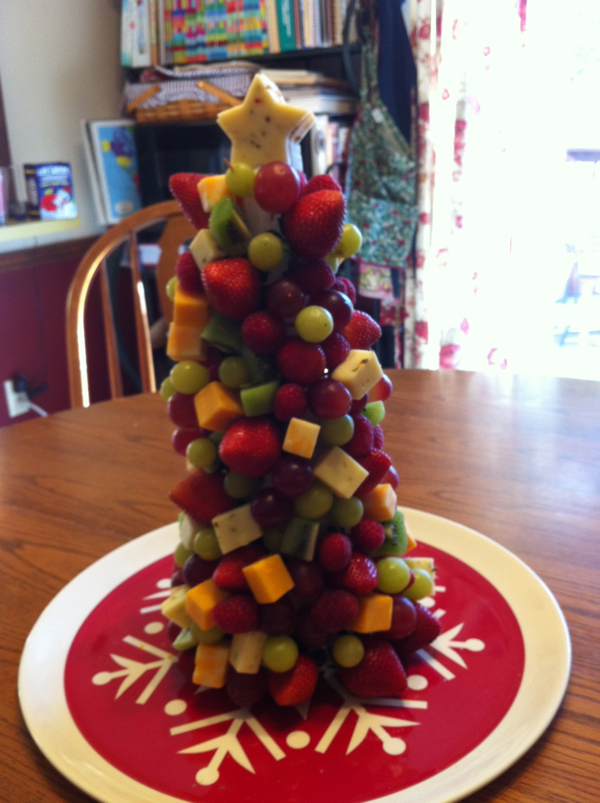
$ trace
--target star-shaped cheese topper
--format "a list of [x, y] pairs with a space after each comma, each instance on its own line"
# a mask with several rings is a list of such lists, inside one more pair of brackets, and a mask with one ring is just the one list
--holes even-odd
[[314, 123], [314, 114], [287, 104], [277, 85], [265, 75], [258, 73], [254, 78], [242, 104], [222, 112], [217, 117], [218, 123], [231, 140], [232, 145], [230, 159], [232, 163], [245, 162], [254, 167], [276, 161], [289, 161], [288, 143], [298, 143]]

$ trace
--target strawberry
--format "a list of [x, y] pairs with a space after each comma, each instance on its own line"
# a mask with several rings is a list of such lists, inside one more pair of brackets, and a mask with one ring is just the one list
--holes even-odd
[[374, 427], [373, 433], [374, 435], [373, 447], [378, 450], [382, 450], [384, 445], [384, 435], [382, 427], [379, 424]]
[[322, 540], [319, 546], [318, 560], [321, 565], [326, 571], [339, 571], [344, 569], [349, 564], [352, 553], [352, 543], [348, 537], [341, 533], [328, 533]]
[[268, 355], [275, 351], [283, 342], [285, 338], [285, 326], [281, 320], [273, 317], [269, 312], [261, 310], [253, 313], [246, 318], [243, 322], [241, 330], [242, 337], [244, 341], [252, 351], [259, 355]]
[[367, 556], [359, 552], [353, 552], [347, 566], [343, 570], [329, 574], [329, 578], [332, 583], [337, 586], [341, 586], [354, 594], [361, 595], [367, 594], [371, 592], [376, 588], [378, 581], [378, 573], [374, 562]]
[[179, 173], [171, 176], [169, 180], [169, 188], [173, 196], [179, 203], [185, 216], [196, 229], [208, 228], [209, 219], [209, 215], [205, 213], [202, 207], [198, 190], [198, 183], [204, 176], [199, 174], [191, 173]]
[[440, 635], [441, 631], [441, 626], [439, 620], [426, 608], [421, 603], [413, 603], [416, 610], [416, 624], [414, 630], [406, 637], [393, 642], [394, 648], [400, 657], [408, 655], [428, 645]]
[[340, 673], [340, 679], [344, 686], [353, 694], [359, 697], [369, 698], [399, 696], [407, 689], [407, 681], [405, 672], [400, 660], [389, 642], [381, 636], [370, 636], [363, 639], [365, 653], [360, 663], [351, 668], [341, 668]]
[[332, 252], [340, 240], [343, 230], [346, 208], [345, 198], [340, 192], [333, 190], [320, 190], [302, 197], [283, 217], [283, 231], [295, 252], [301, 256], [319, 258], [324, 257]]
[[331, 289], [333, 289], [346, 294], [353, 305], [356, 303], [357, 294], [356, 289], [351, 280], [345, 277], [341, 277], [337, 276]]
[[331, 372], [348, 357], [350, 350], [350, 345], [344, 336], [335, 331], [319, 344], [325, 353], [327, 369]]
[[355, 620], [358, 614], [358, 602], [355, 595], [344, 589], [325, 589], [311, 608], [311, 616], [316, 624], [326, 632], [333, 633], [346, 628]]
[[301, 190], [301, 196], [310, 194], [311, 193], [322, 190], [333, 190], [341, 193], [342, 189], [340, 185], [332, 176], [325, 174], [320, 174], [322, 175], [313, 176]]
[[258, 623], [258, 605], [252, 596], [244, 594], [236, 594], [216, 604], [212, 613], [215, 625], [228, 634], [246, 633], [257, 629]]
[[251, 478], [261, 477], [268, 473], [281, 454], [281, 441], [280, 434], [274, 422], [266, 416], [240, 419], [229, 426], [219, 446], [219, 455], [221, 459], [232, 471]]
[[290, 274], [289, 279], [299, 286], [303, 292], [309, 295], [316, 295], [330, 289], [335, 279], [335, 275], [329, 264], [324, 259], [313, 259], [300, 262]]
[[305, 394], [301, 386], [294, 383], [286, 383], [277, 390], [274, 401], [274, 415], [279, 421], [286, 422], [290, 421], [292, 417], [302, 418], [307, 409], [307, 404]]
[[364, 416], [360, 414], [353, 417], [354, 423], [354, 432], [352, 438], [344, 446], [344, 450], [354, 458], [364, 457], [372, 451], [374, 443], [374, 433], [372, 423]]
[[355, 492], [356, 496], [360, 497], [364, 496], [375, 488], [381, 482], [388, 471], [392, 463], [391, 458], [385, 453], [381, 451], [373, 449], [367, 456], [361, 458], [357, 461], [369, 472], [369, 476], [364, 480]]
[[366, 553], [374, 551], [383, 545], [385, 538], [385, 532], [381, 523], [368, 519], [362, 519], [356, 526], [352, 528], [350, 534], [352, 541], [358, 550]]
[[243, 258], [226, 258], [206, 265], [203, 272], [203, 279], [209, 303], [214, 310], [236, 321], [241, 321], [257, 309], [259, 305], [261, 285], [258, 273], [249, 261]]
[[305, 607], [297, 611], [293, 634], [296, 639], [309, 649], [314, 649], [322, 647], [326, 645], [330, 637], [329, 633], [317, 624], [312, 617], [309, 608]]
[[316, 663], [309, 657], [300, 654], [294, 667], [286, 672], [269, 672], [268, 677], [268, 685], [270, 694], [279, 706], [296, 706], [307, 701], [313, 695], [318, 679], [318, 669]]
[[169, 498], [193, 519], [200, 523], [209, 524], [214, 517], [233, 508], [237, 504], [226, 492], [223, 485], [223, 477], [217, 473], [208, 474], [200, 469], [194, 472], [184, 479], [170, 492]]
[[203, 288], [202, 275], [191, 253], [187, 251], [179, 255], [175, 268], [175, 274], [182, 290], [191, 293], [203, 293]]
[[352, 349], [359, 349], [368, 350], [375, 344], [382, 334], [379, 324], [374, 321], [372, 317], [363, 311], [355, 310], [352, 315], [351, 321], [342, 332], [350, 344]]
[[321, 378], [326, 368], [325, 354], [322, 348], [317, 344], [307, 342], [298, 337], [292, 337], [277, 350], [276, 357], [277, 367], [288, 381], [302, 385], [309, 385]]
[[267, 671], [265, 667], [261, 667], [257, 673], [252, 674], [238, 673], [231, 664], [227, 666], [226, 685], [226, 691], [231, 702], [240, 707], [250, 707], [260, 701], [266, 694], [268, 690], [267, 675]]
[[242, 569], [265, 556], [265, 550], [257, 543], [252, 543], [236, 549], [226, 554], [221, 558], [212, 575], [213, 583], [223, 589], [234, 592], [247, 591], [249, 587]]

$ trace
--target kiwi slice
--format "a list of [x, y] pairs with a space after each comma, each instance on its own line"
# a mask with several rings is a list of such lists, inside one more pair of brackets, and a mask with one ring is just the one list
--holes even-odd
[[241, 349], [241, 356], [248, 368], [251, 383], [257, 385], [266, 383], [276, 377], [276, 367], [273, 358], [265, 356], [260, 356], [255, 353], [244, 343]]
[[290, 520], [285, 529], [281, 543], [280, 548], [281, 553], [309, 561], [313, 559], [319, 528], [319, 522], [299, 517], [295, 517]]
[[210, 320], [202, 332], [202, 338], [216, 347], [225, 352], [238, 354], [242, 349], [243, 343], [241, 333], [241, 324], [230, 319], [218, 313], [214, 313]]
[[240, 395], [242, 405], [246, 416], [251, 417], [265, 415], [272, 412], [273, 408], [275, 395], [279, 386], [279, 380], [273, 380], [266, 383], [242, 389]]
[[236, 205], [231, 197], [225, 196], [216, 203], [211, 212], [209, 222], [209, 229], [217, 244], [222, 250], [229, 254], [237, 254], [244, 253], [251, 235]]
[[369, 554], [372, 556], [388, 556], [401, 557], [406, 553], [408, 546], [408, 538], [403, 513], [397, 508], [391, 520], [382, 522], [385, 534], [385, 540], [382, 546]]
[[188, 629], [182, 629], [172, 644], [173, 648], [182, 652], [198, 645], [198, 638]]

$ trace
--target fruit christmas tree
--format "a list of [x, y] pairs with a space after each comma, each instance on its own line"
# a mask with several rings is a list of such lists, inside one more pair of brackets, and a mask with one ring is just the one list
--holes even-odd
[[169, 494], [181, 511], [171, 595], [162, 605], [174, 649], [190, 660], [194, 684], [225, 689], [234, 704], [252, 705], [268, 693], [281, 706], [299, 705], [313, 694], [322, 667], [335, 672], [348, 691], [365, 698], [398, 696], [407, 688], [402, 659], [439, 635], [440, 624], [419, 601], [433, 592], [433, 561], [407, 557], [415, 543], [397, 506], [398, 475], [384, 449], [382, 422], [391, 387], [372, 348], [382, 332], [370, 315], [354, 309], [357, 294], [349, 279], [335, 277], [339, 262], [360, 250], [361, 233], [345, 220], [345, 199], [338, 184], [329, 176], [306, 177], [290, 165], [292, 150], [313, 123], [312, 115], [286, 104], [276, 86], [259, 73], [242, 104], [221, 114], [217, 120], [232, 141], [231, 159], [225, 176], [172, 175], [170, 186], [183, 211], [199, 232], [179, 259], [169, 289], [175, 307], [166, 350], [176, 364], [160, 389], [174, 425], [173, 447], [187, 459], [188, 474]]

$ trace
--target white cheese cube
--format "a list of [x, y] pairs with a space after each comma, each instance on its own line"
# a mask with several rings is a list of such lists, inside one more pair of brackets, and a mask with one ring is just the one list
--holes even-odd
[[314, 476], [322, 482], [336, 495], [345, 499], [349, 499], [368, 476], [368, 471], [349, 455], [339, 447], [335, 446], [329, 450], [314, 468]]
[[163, 615], [170, 620], [173, 621], [183, 629], [189, 628], [192, 622], [191, 618], [186, 611], [185, 606], [187, 593], [190, 588], [186, 585], [181, 585], [171, 589], [171, 595], [161, 603], [161, 610]]
[[320, 429], [319, 425], [297, 418], [292, 418], [289, 423], [283, 445], [283, 450], [292, 454], [308, 459], [312, 457], [318, 437]]
[[224, 258], [224, 254], [219, 248], [214, 238], [209, 229], [200, 229], [188, 248], [201, 272], [206, 265], [217, 260]]
[[214, 517], [212, 525], [223, 554], [227, 553], [262, 537], [262, 529], [252, 516], [250, 503]]
[[257, 674], [261, 665], [263, 647], [268, 638], [268, 634], [258, 631], [250, 631], [248, 632], [234, 635], [231, 644], [231, 648], [229, 656], [229, 662], [237, 672], [247, 674]]
[[345, 361], [336, 367], [332, 374], [332, 378], [346, 387], [354, 400], [360, 399], [383, 377], [383, 372], [376, 355], [374, 351], [352, 349]]

